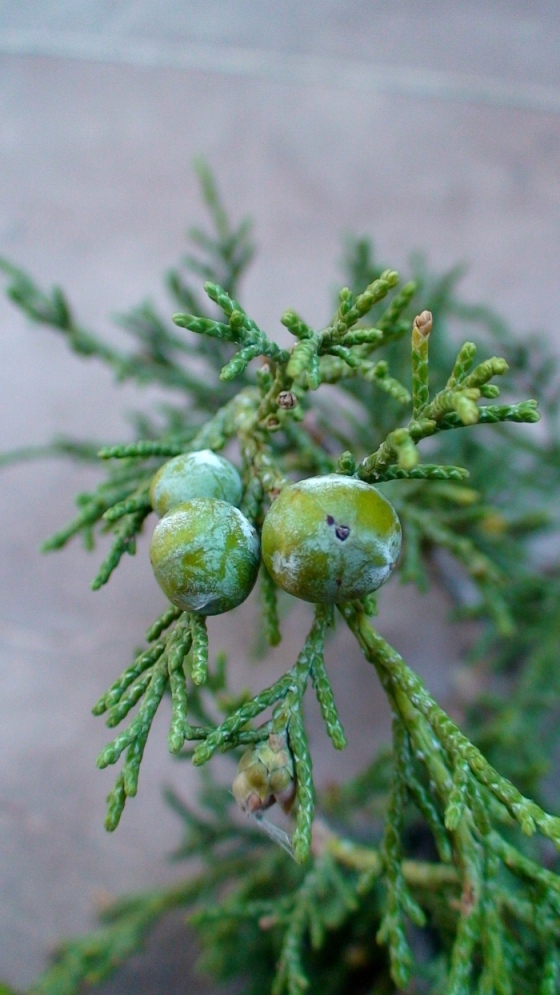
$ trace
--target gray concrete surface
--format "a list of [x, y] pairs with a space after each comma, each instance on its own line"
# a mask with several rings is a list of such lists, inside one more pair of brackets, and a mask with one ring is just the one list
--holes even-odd
[[[328, 312], [343, 232], [372, 232], [383, 258], [403, 268], [412, 249], [423, 248], [436, 268], [467, 260], [466, 296], [490, 301], [520, 328], [546, 327], [558, 344], [560, 225], [560, 80], [558, 4], [497, 2], [371, 3], [141, 2], [0, 2], [0, 253], [29, 268], [43, 284], [62, 283], [84, 322], [112, 336], [109, 316], [148, 296], [160, 299], [159, 273], [182, 253], [184, 227], [203, 218], [190, 162], [202, 153], [215, 170], [233, 216], [253, 215], [260, 252], [245, 286], [245, 306], [275, 335], [279, 314], [290, 305], [318, 324]], [[37, 552], [40, 542], [72, 513], [72, 494], [94, 482], [93, 472], [50, 461], [2, 471], [1, 520], [0, 681], [0, 976], [24, 986], [37, 974], [55, 938], [90, 927], [96, 897], [173, 879], [164, 857], [178, 839], [178, 826], [161, 799], [161, 782], [173, 783], [183, 794], [195, 790], [197, 775], [171, 761], [165, 750], [165, 716], [159, 718], [149, 743], [138, 795], [113, 837], [102, 831], [104, 799], [112, 778], [93, 767], [107, 730], [89, 715], [92, 702], [121, 669], [161, 602], [142, 547], [106, 588], [93, 596], [87, 587], [98, 561], [76, 547], [44, 559]], [[57, 432], [117, 441], [129, 432], [122, 414], [154, 397], [129, 387], [117, 390], [102, 367], [70, 357], [57, 337], [29, 326], [4, 300], [0, 300], [2, 408], [0, 450], [49, 438]], [[387, 729], [387, 716], [378, 688], [354, 650], [341, 643], [330, 663], [351, 743], [346, 757], [333, 757], [313, 722], [318, 774], [322, 781], [360, 765]], [[458, 648], [451, 645], [442, 607], [392, 586], [384, 593], [382, 625], [443, 700], [450, 691]], [[304, 612], [296, 611], [284, 646], [248, 674], [243, 617], [232, 642], [230, 619], [214, 621], [213, 646], [228, 644], [239, 681], [265, 684], [292, 658], [306, 624]], [[106, 989], [107, 993], [139, 991], [193, 992], [180, 942], [169, 941], [160, 985], [155, 951]], [[178, 969], [170, 973], [175, 949]]]

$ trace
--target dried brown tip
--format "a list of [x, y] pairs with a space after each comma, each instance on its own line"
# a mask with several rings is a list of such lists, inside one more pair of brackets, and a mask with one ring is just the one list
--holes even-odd
[[433, 321], [432, 314], [429, 310], [425, 310], [414, 319], [413, 328], [419, 335], [425, 338], [429, 335], [432, 329]]
[[297, 404], [297, 397], [292, 391], [288, 390], [284, 390], [279, 393], [277, 399], [279, 407], [283, 409], [288, 410], [294, 408]]

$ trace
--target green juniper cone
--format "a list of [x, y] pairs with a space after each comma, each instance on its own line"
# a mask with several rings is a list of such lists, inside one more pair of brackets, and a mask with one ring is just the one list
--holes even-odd
[[[88, 548], [108, 532], [114, 541], [91, 586], [107, 584], [123, 556], [135, 554], [137, 538], [153, 509], [161, 516], [150, 547], [155, 575], [170, 602], [146, 631], [146, 644], [93, 707], [111, 729], [125, 723], [97, 758], [100, 769], [122, 762], [107, 803], [106, 828], [113, 831], [138, 788], [140, 767], [155, 714], [167, 692], [171, 703], [168, 749], [211, 771], [193, 805], [171, 798], [186, 828], [179, 855], [195, 861], [185, 882], [112, 904], [98, 933], [65, 943], [54, 964], [32, 988], [32, 995], [75, 995], [102, 980], [141, 946], [149, 929], [170, 909], [184, 909], [198, 932], [206, 969], [225, 982], [241, 975], [246, 995], [281, 995], [412, 992], [423, 995], [553, 995], [560, 991], [560, 865], [560, 818], [546, 811], [544, 776], [558, 752], [560, 683], [560, 563], [535, 564], [534, 539], [541, 531], [556, 536], [560, 469], [560, 394], [557, 363], [544, 343], [527, 335], [517, 343], [494, 313], [457, 299], [458, 270], [433, 279], [419, 266], [416, 279], [400, 286], [397, 272], [377, 266], [366, 239], [351, 243], [347, 279], [328, 325], [314, 329], [290, 309], [280, 319], [295, 340], [290, 349], [273, 342], [236, 300], [239, 280], [253, 252], [247, 222], [232, 229], [207, 168], [199, 167], [215, 231], [191, 233], [198, 255], [185, 260], [188, 271], [207, 278], [208, 307], [178, 269], [166, 278], [177, 313], [172, 322], [144, 303], [123, 320], [136, 345], [128, 353], [117, 350], [80, 325], [61, 290], [45, 293], [20, 269], [0, 259], [12, 298], [33, 320], [59, 330], [79, 355], [100, 357], [122, 379], [170, 390], [169, 403], [135, 420], [135, 440], [101, 447], [102, 480], [92, 492], [78, 495], [76, 517], [45, 544], [53, 550], [79, 534]], [[478, 621], [482, 637], [469, 650], [469, 699], [453, 703], [461, 729], [373, 625], [376, 589], [387, 579], [399, 556], [396, 574], [422, 591], [439, 583], [461, 613]], [[341, 724], [324, 652], [334, 625], [342, 626], [375, 671], [393, 717], [392, 745], [373, 757], [363, 772], [316, 794], [304, 706], [308, 692], [315, 694], [330, 743], [338, 751], [365, 730]], [[248, 598], [260, 568], [261, 633], [273, 646], [279, 644], [289, 602], [279, 588], [314, 604], [302, 649], [266, 687], [256, 666], [253, 690], [238, 691], [226, 655], [211, 654], [205, 616], [229, 611]], [[254, 819], [239, 823], [231, 792], [244, 811], [257, 816], [278, 801], [292, 822], [289, 846], [276, 825], [278, 848], [265, 839]], [[476, 363], [477, 347], [469, 340], [458, 349], [451, 321], [478, 328], [487, 357]], [[61, 439], [45, 451], [96, 460], [93, 444]], [[216, 753], [240, 765], [225, 786], [212, 781]], [[513, 423], [539, 421], [538, 405], [527, 394], [541, 398], [544, 416], [539, 436]], [[231, 444], [238, 454], [239, 472], [217, 454]], [[495, 403], [507, 370], [508, 403]], [[6, 456], [6, 461], [38, 454], [34, 448]]]
[[262, 534], [262, 554], [265, 565], [274, 581], [282, 588], [297, 597], [310, 602], [338, 603], [359, 598], [376, 590], [388, 579], [397, 561], [401, 546], [401, 526], [396, 513], [389, 501], [372, 486], [353, 478], [331, 474], [323, 477], [309, 478], [286, 487], [272, 505], [264, 520]]
[[220, 499], [238, 507], [242, 494], [242, 482], [238, 471], [230, 461], [208, 449], [178, 455], [166, 462], [153, 477], [149, 492], [151, 506], [158, 516], [162, 517], [176, 506], [192, 499], [202, 497]]
[[224, 501], [201, 497], [187, 501], [175, 507], [157, 523], [150, 545], [150, 557], [156, 580], [172, 604], [184, 610], [203, 615], [214, 615], [229, 611], [247, 598], [256, 581], [260, 557], [258, 534], [252, 525], [238, 509]]

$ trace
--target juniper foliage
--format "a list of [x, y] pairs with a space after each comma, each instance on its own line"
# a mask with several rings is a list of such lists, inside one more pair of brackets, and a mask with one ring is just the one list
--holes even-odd
[[[56, 550], [78, 535], [92, 549], [99, 534], [112, 533], [113, 543], [91, 586], [106, 584], [124, 554], [132, 554], [150, 511], [148, 487], [155, 470], [170, 456], [204, 447], [219, 451], [236, 438], [243, 462], [244, 512], [259, 530], [269, 504], [291, 478], [334, 472], [382, 486], [404, 524], [401, 582], [445, 587], [455, 601], [457, 616], [478, 620], [469, 660], [481, 687], [458, 728], [402, 658], [374, 628], [375, 598], [315, 609], [301, 652], [274, 684], [237, 697], [229, 689], [227, 659], [209, 647], [204, 617], [169, 606], [147, 631], [145, 647], [93, 707], [111, 728], [128, 723], [99, 755], [99, 768], [122, 762], [107, 804], [106, 827], [115, 830], [127, 799], [134, 796], [153, 717], [165, 693], [172, 697], [168, 750], [203, 768], [197, 808], [169, 796], [185, 828], [177, 857], [199, 867], [173, 888], [122, 899], [104, 912], [98, 932], [66, 942], [30, 994], [77, 995], [81, 985], [100, 982], [141, 945], [154, 923], [172, 907], [186, 910], [202, 944], [201, 967], [223, 982], [243, 974], [244, 990], [255, 995], [298, 995], [306, 991], [384, 993], [402, 990], [447, 995], [526, 992], [541, 995], [557, 992], [560, 979], [559, 817], [549, 813], [546, 781], [558, 736], [560, 573], [556, 559], [539, 568], [535, 542], [558, 529], [556, 491], [560, 482], [559, 382], [555, 360], [538, 336], [516, 339], [492, 310], [463, 303], [457, 291], [460, 269], [434, 277], [417, 258], [412, 280], [401, 285], [397, 272], [377, 265], [369, 239], [349, 239], [343, 260], [347, 279], [328, 325], [316, 330], [291, 310], [280, 319], [295, 340], [290, 349], [273, 341], [236, 299], [239, 282], [252, 254], [249, 223], [232, 228], [207, 168], [197, 167], [213, 225], [213, 232], [191, 231], [194, 250], [165, 280], [178, 312], [171, 323], [146, 302], [122, 319], [135, 347], [121, 353], [81, 326], [63, 292], [41, 290], [25, 272], [2, 260], [10, 297], [32, 320], [61, 332], [76, 353], [108, 363], [118, 378], [158, 384], [170, 390], [169, 405], [155, 417], [138, 416], [135, 441], [97, 446], [103, 476], [95, 491], [77, 496], [77, 515], [44, 545]], [[316, 796], [303, 712], [304, 696], [315, 693], [333, 748], [343, 749], [353, 730], [343, 730], [323, 657], [325, 638], [334, 625], [344, 626], [375, 670], [393, 713], [393, 741], [356, 778]], [[239, 819], [228, 788], [213, 781], [211, 759], [219, 751], [237, 762], [242, 751], [264, 749], [276, 736], [289, 757], [297, 794], [291, 838], [265, 821]], [[276, 587], [263, 567], [260, 577], [263, 632], [272, 646], [282, 638]], [[48, 447], [7, 454], [5, 460], [51, 453], [92, 460], [93, 444], [60, 438]], [[205, 278], [206, 302], [192, 288], [192, 275]], [[336, 387], [336, 408], [320, 391], [324, 383]], [[458, 328], [477, 334], [457, 346]], [[543, 416], [537, 433], [523, 427], [539, 420], [535, 397]], [[502, 380], [508, 388], [507, 404], [498, 403]]]

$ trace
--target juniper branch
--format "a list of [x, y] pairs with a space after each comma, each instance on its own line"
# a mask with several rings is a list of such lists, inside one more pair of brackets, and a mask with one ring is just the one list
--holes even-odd
[[398, 653], [377, 634], [353, 608], [344, 606], [342, 610], [346, 620], [361, 646], [367, 659], [385, 671], [392, 685], [400, 690], [407, 698], [413, 708], [427, 720], [446, 754], [452, 759], [457, 755], [468, 763], [471, 773], [478, 782], [488, 788], [497, 800], [501, 802], [526, 834], [530, 835], [538, 829], [560, 849], [560, 819], [545, 812], [533, 801], [525, 797], [505, 778], [492, 767], [480, 752], [457, 727], [428, 693], [420, 680], [406, 665]]

